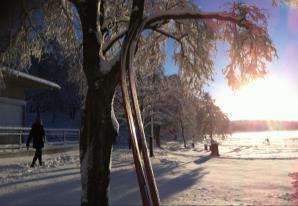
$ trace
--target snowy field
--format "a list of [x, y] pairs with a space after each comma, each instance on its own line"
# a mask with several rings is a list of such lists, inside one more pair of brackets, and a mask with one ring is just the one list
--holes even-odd
[[[196, 145], [196, 149], [185, 149], [173, 142], [166, 145], [161, 149], [156, 150], [155, 156], [152, 160], [161, 199], [163, 205], [297, 205], [298, 187], [298, 139], [294, 137], [275, 138], [266, 134], [264, 138], [252, 138], [248, 139], [238, 134], [226, 141], [222, 142], [219, 149], [222, 157], [216, 158], [209, 158], [209, 152], [203, 151], [203, 145]], [[59, 153], [44, 156], [45, 166], [29, 169], [29, 165], [32, 157], [26, 156], [0, 159], [0, 205], [80, 205], [80, 188], [79, 157], [78, 150]], [[113, 163], [110, 193], [111, 205], [141, 205], [137, 183], [133, 165], [131, 152], [124, 148], [115, 148], [113, 154]], [[270, 144], [263, 142], [268, 136], [270, 140]]]

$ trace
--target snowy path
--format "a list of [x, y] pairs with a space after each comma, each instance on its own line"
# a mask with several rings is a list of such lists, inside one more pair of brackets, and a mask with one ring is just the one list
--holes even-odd
[[1, 174], [0, 183], [0, 205], [59, 205], [63, 204], [74, 205], [79, 205], [80, 197], [80, 185], [79, 162], [78, 152], [69, 152], [58, 155], [45, 155], [44, 160], [46, 162], [46, 166], [29, 169], [29, 165], [32, 158], [31, 156], [11, 158], [3, 158], [0, 162], [0, 176]]
[[[228, 205], [286, 205], [297, 204], [290, 200], [291, 194], [296, 194], [292, 183], [298, 179], [296, 175], [288, 175], [298, 171], [297, 159], [294, 154], [287, 158], [247, 158], [243, 155], [239, 158], [240, 152], [230, 147], [220, 148], [223, 152], [221, 158], [208, 158], [208, 153], [199, 149], [195, 150], [178, 148], [170, 145], [164, 150], [158, 150], [153, 161], [153, 165], [162, 202], [165, 205], [212, 205], [217, 204]], [[28, 165], [31, 161], [31, 157], [4, 158], [0, 160], [0, 205], [80, 205], [80, 183], [78, 150], [59, 154], [45, 156], [46, 166], [32, 170], [28, 170]], [[127, 149], [115, 149], [113, 153], [113, 168], [111, 181], [110, 196], [112, 205], [141, 205], [131, 154]]]

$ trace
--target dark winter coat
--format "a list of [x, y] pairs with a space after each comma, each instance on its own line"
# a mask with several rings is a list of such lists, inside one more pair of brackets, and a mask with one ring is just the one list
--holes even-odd
[[44, 138], [45, 134], [43, 126], [39, 124], [34, 123], [31, 128], [27, 142], [26, 146], [27, 145], [28, 147], [32, 138], [33, 140], [33, 148], [35, 148], [39, 149], [44, 147]]

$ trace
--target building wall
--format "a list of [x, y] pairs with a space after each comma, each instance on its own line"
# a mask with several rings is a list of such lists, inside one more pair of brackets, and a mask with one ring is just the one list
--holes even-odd
[[0, 127], [22, 127], [24, 124], [24, 115], [25, 105], [25, 101], [21, 100], [3, 97], [0, 97]]
[[4, 89], [0, 89], [0, 97], [10, 98], [19, 100], [23, 100], [25, 99], [24, 92], [24, 85], [23, 87], [14, 83], [15, 82], [8, 82], [4, 83], [6, 84]]
[[[24, 117], [25, 105], [25, 101], [11, 98], [0, 97], [0, 127], [23, 127], [24, 125]], [[18, 144], [20, 140], [18, 135], [10, 135], [6, 136], [4, 135], [0, 135], [0, 144]], [[0, 130], [5, 133], [5, 130]]]

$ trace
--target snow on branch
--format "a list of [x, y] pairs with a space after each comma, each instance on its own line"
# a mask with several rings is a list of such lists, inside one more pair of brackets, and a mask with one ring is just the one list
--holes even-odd
[[167, 11], [152, 15], [146, 18], [145, 19], [145, 28], [150, 28], [150, 25], [154, 24], [154, 23], [171, 19], [213, 19], [232, 22], [244, 27], [247, 29], [251, 29], [253, 28], [251, 23], [247, 21], [244, 17], [237, 16], [226, 12], [205, 12], [189, 10], [170, 10], [172, 11]]
[[114, 43], [121, 39], [123, 37], [124, 37], [127, 32], [127, 30], [122, 30], [124, 31], [120, 32], [116, 35], [103, 45], [103, 54], [104, 54], [112, 47]]
[[99, 66], [101, 74], [106, 74], [110, 73], [110, 72], [117, 62], [119, 62], [120, 58], [120, 53], [118, 53], [118, 54], [113, 57], [113, 58], [109, 60], [101, 59], [100, 64], [100, 68]]
[[[205, 12], [190, 9], [178, 10], [162, 11], [144, 18], [143, 21], [143, 29], [155, 28], [155, 25], [164, 23], [170, 20], [185, 20], [189, 19], [204, 20], [207, 27], [211, 29], [218, 39], [222, 40], [230, 44], [230, 48], [228, 51], [228, 55], [231, 61], [231, 63], [223, 70], [229, 84], [232, 88], [236, 88], [248, 82], [253, 79], [261, 77], [266, 74], [265, 62], [268, 61], [270, 62], [275, 55], [276, 57], [276, 51], [268, 34], [267, 29], [267, 18], [263, 11], [255, 6], [251, 6], [240, 3], [234, 3], [230, 11], [222, 12]], [[195, 48], [194, 42], [187, 40], [187, 43], [193, 48]], [[174, 38], [165, 32], [162, 33], [168, 37]], [[203, 55], [202, 51], [199, 55]], [[211, 42], [211, 47], [214, 42]], [[184, 54], [180, 52], [179, 55]], [[218, 22], [224, 22], [221, 24]], [[197, 32], [202, 32], [198, 30]]]
[[180, 42], [182, 38], [186, 36], [188, 34], [186, 34], [179, 36], [179, 37], [169, 32], [162, 29], [156, 28], [154, 27], [150, 28], [154, 31], [166, 36], [166, 37], [171, 38], [175, 40]]
[[47, 40], [39, 30], [38, 32], [38, 30], [34, 24], [32, 20], [31, 14], [30, 13], [26, 7], [26, 5], [24, 1], [25, 0], [22, 0], [22, 8], [24, 12], [26, 17], [27, 17], [29, 24], [29, 25], [32, 29], [39, 37], [44, 43], [47, 43]]

